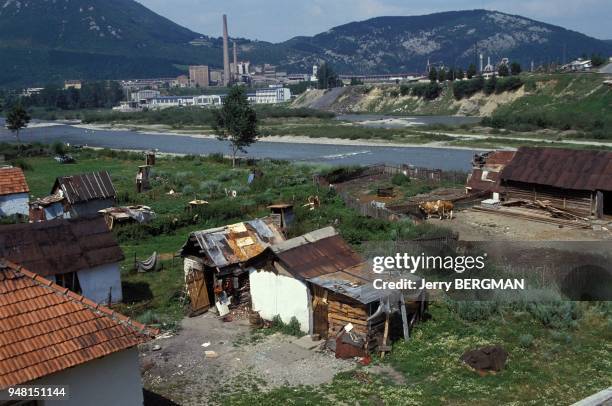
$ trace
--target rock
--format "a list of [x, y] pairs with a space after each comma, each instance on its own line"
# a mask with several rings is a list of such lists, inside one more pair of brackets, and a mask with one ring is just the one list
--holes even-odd
[[159, 345], [155, 345], [152, 347], [152, 351], [157, 351], [161, 350], [161, 346]]
[[478, 371], [493, 371], [498, 372], [504, 369], [508, 355], [508, 354], [500, 345], [488, 346], [473, 350], [466, 351], [459, 359]]
[[208, 358], [216, 358], [220, 355], [214, 351], [208, 350], [209, 351], [205, 351], [205, 357]]

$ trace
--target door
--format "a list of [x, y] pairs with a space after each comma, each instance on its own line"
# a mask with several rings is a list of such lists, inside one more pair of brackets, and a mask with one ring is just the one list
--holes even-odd
[[210, 308], [210, 304], [206, 282], [205, 281], [204, 272], [199, 270], [191, 269], [186, 276], [186, 283], [191, 305], [191, 309], [190, 316], [192, 317], [203, 313]]
[[319, 334], [321, 338], [328, 338], [328, 314], [327, 291], [326, 289], [316, 286], [314, 286], [313, 305], [313, 316], [314, 334]]

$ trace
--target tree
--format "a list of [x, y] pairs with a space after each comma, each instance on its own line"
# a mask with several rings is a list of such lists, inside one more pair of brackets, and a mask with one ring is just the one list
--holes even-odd
[[337, 75], [331, 66], [325, 62], [319, 66], [317, 73], [318, 81], [318, 89], [328, 89], [336, 87], [340, 87], [342, 84]]
[[456, 73], [456, 79], [461, 80], [465, 78], [465, 74], [463, 70], [460, 68], [459, 68]]
[[472, 79], [475, 75], [476, 77], [477, 72], [475, 64], [470, 64], [467, 70], [466, 75], [468, 79]]
[[429, 80], [433, 83], [437, 81], [438, 75], [436, 68], [432, 66], [430, 69], [428, 76]]
[[456, 79], [456, 75], [455, 68], [450, 68], [448, 73], [447, 76], [448, 80], [453, 81]]
[[20, 149], [21, 141], [20, 143], [19, 133], [21, 129], [27, 127], [30, 120], [30, 117], [25, 109], [20, 105], [22, 104], [17, 104], [10, 110], [6, 118], [6, 125], [9, 130], [14, 133], [18, 144]]
[[442, 83], [443, 82], [446, 80], [447, 76], [446, 71], [444, 69], [440, 69], [438, 72], [438, 81]]
[[504, 77], [509, 76], [510, 73], [507, 65], [505, 64], [501, 64], [498, 69], [498, 73], [500, 77]]
[[238, 152], [246, 152], [245, 148], [255, 142], [258, 134], [256, 113], [249, 103], [243, 86], [232, 86], [220, 109], [213, 111], [213, 121], [212, 126], [219, 140], [224, 141], [229, 141], [232, 151], [232, 166], [235, 167], [236, 156]]
[[591, 62], [594, 67], [598, 67], [603, 65], [606, 63], [606, 59], [599, 54], [592, 54], [591, 57]]
[[510, 71], [513, 76], [518, 75], [522, 72], [522, 68], [520, 64], [517, 62], [512, 62], [510, 66]]

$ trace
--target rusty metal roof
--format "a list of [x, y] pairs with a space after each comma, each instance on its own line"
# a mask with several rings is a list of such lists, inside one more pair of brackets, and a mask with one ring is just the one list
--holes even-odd
[[50, 194], [57, 194], [60, 189], [70, 204], [99, 199], [106, 199], [110, 198], [115, 199], [117, 194], [108, 171], [100, 171], [91, 173], [68, 176], [58, 177]]
[[0, 391], [14, 385], [33, 381], [40, 378], [138, 345], [151, 339], [159, 332], [55, 284], [34, 273], [5, 260], [0, 260]]
[[18, 263], [43, 276], [73, 272], [98, 266], [118, 262], [124, 259], [123, 253], [114, 236], [109, 230], [102, 216], [97, 216], [92, 218], [62, 219], [33, 223], [0, 226], [0, 256], [12, 261]]
[[270, 217], [258, 219], [206, 230], [192, 232], [188, 240], [179, 253], [184, 256], [197, 250], [201, 250], [207, 266], [221, 268], [247, 261], [256, 257], [262, 253], [271, 245], [285, 240], [282, 233]]
[[509, 181], [528, 183], [543, 185], [566, 189], [596, 191], [594, 190], [612, 191], [612, 152], [593, 150], [579, 150], [548, 148], [520, 147], [511, 162], [504, 168], [501, 174], [502, 183]]
[[271, 247], [277, 258], [293, 276], [302, 279], [306, 279], [331, 273], [355, 266], [363, 261], [362, 257], [358, 254], [338, 235], [331, 226], [284, 242]]
[[27, 184], [25, 176], [21, 168], [13, 167], [7, 167], [5, 168], [0, 168], [0, 196], [19, 193], [29, 193], [29, 188]]

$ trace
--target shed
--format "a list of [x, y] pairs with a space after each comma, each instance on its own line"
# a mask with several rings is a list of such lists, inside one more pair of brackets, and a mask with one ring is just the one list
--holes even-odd
[[288, 228], [293, 224], [294, 218], [293, 204], [288, 204], [281, 203], [268, 206], [271, 212], [271, 216], [279, 227], [284, 230]]
[[197, 312], [205, 311], [211, 306], [211, 300], [224, 302], [229, 299], [231, 305], [245, 304], [250, 306], [250, 295], [248, 270], [262, 261], [266, 254], [266, 250], [270, 245], [281, 242], [284, 238], [280, 230], [271, 218], [267, 217], [211, 229], [192, 232], [188, 239], [179, 252], [184, 259], [185, 280], [191, 301], [192, 311]]
[[[143, 405], [143, 395], [137, 346], [153, 339], [159, 332], [70, 291], [16, 264], [0, 259], [0, 314], [2, 318], [0, 333], [0, 392], [14, 385], [54, 385], [69, 386], [69, 398], [61, 401], [61, 405]], [[14, 404], [33, 404], [18, 401]]]
[[535, 201], [547, 201], [552, 206], [575, 214], [583, 217], [612, 218], [612, 152], [593, 150], [580, 150], [549, 148], [520, 147], [512, 160], [502, 171], [500, 175], [502, 190], [506, 199], [519, 199]]
[[0, 226], [0, 257], [19, 263], [34, 272], [78, 293], [98, 303], [117, 302], [122, 301], [120, 262], [125, 258], [114, 236], [109, 230], [103, 217], [72, 219], [59, 219], [35, 223]]
[[468, 193], [483, 192], [493, 193], [495, 198], [499, 192], [500, 174], [503, 169], [510, 163], [515, 154], [515, 151], [499, 150], [475, 155], [472, 164], [472, 171], [468, 176], [466, 184], [466, 190]]
[[0, 167], [0, 217], [6, 217], [14, 215], [28, 216], [29, 212], [28, 204], [29, 198], [29, 188], [24, 174], [21, 168], [13, 167]]
[[97, 215], [100, 210], [114, 206], [116, 201], [117, 193], [110, 176], [107, 171], [96, 172], [76, 175], [58, 177], [55, 182], [50, 194], [63, 196], [64, 216], [71, 218], [83, 216]]

